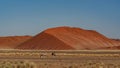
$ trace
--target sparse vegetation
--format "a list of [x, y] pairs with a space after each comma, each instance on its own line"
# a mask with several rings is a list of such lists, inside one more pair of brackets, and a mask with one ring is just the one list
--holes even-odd
[[[34, 51], [36, 50], [31, 51], [27, 51], [21, 50], [22, 51], [12, 50], [1, 50], [0, 53], [0, 68], [120, 68], [120, 51]], [[16, 60], [19, 59], [25, 59], [24, 61], [20, 60]], [[5, 59], [2, 59], [3, 58]]]
[[[73, 62], [73, 63], [59, 62], [53, 63], [45, 62], [45, 64], [43, 63], [39, 63], [39, 68], [120, 68], [120, 64], [119, 63], [115, 64], [117, 63], [111, 63], [99, 62], [95, 62], [91, 60], [92, 61], [89, 61], [77, 63], [74, 61]], [[61, 64], [62, 64], [62, 65], [61, 66]]]
[[4, 61], [0, 61], [0, 68], [36, 68], [36, 66], [33, 62], [23, 61], [13, 61], [8, 60]]

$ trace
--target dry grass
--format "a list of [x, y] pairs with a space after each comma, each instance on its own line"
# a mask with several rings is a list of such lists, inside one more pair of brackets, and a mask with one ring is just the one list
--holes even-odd
[[82, 63], [70, 62], [72, 63], [68, 62], [70, 63], [63, 62], [59, 62], [53, 63], [54, 62], [50, 63], [46, 62], [40, 63], [38, 64], [38, 68], [120, 68], [120, 64], [119, 63], [115, 64], [117, 63], [111, 63], [107, 64], [109, 63], [106, 64], [105, 62], [97, 62], [87, 61]]
[[36, 68], [36, 66], [33, 62], [23, 61], [17, 61], [7, 60], [3, 60], [5, 61], [0, 61], [0, 68]]

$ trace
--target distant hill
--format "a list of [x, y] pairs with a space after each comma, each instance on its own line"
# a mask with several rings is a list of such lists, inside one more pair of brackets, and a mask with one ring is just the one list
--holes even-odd
[[105, 48], [116, 47], [118, 46], [118, 42], [114, 41], [113, 40], [108, 38], [101, 34], [93, 30], [87, 30], [75, 27], [56, 27], [54, 28], [50, 28], [40, 33], [32, 38], [17, 46], [16, 49], [31, 49], [46, 50], [87, 50], [98, 49]]
[[18, 45], [22, 43], [31, 38], [31, 36], [10, 36], [6, 37], [0, 37], [0, 49], [13, 49]]

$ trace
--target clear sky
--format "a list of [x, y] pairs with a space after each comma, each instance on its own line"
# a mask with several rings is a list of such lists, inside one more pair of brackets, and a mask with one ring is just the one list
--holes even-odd
[[6, 36], [11, 35], [9, 36], [20, 35], [34, 35], [41, 32], [42, 31], [47, 28], [49, 28], [59, 26], [70, 26], [79, 27], [81, 28], [95, 30], [103, 34], [108, 37], [113, 38], [120, 38], [120, 0], [0, 0], [0, 36]]

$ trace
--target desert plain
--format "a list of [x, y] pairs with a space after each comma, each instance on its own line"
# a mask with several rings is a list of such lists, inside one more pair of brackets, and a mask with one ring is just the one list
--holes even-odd
[[[18, 63], [19, 66], [14, 67], [14, 66], [12, 68], [120, 68], [120, 51], [118, 50], [75, 50], [77, 51], [69, 50], [0, 50], [0, 64], [1, 68], [2, 68], [2, 65], [3, 61], [4, 63], [6, 62], [7, 67], [3, 67], [4, 68], [11, 68], [13, 62], [15, 66], [15, 62]], [[30, 67], [28, 64], [28, 67], [25, 67], [25, 64], [26, 62], [34, 66]]]

